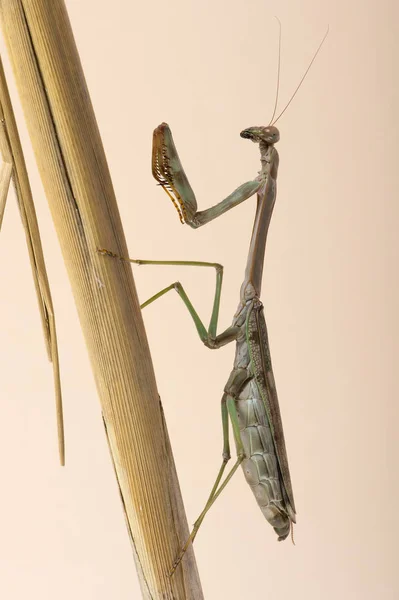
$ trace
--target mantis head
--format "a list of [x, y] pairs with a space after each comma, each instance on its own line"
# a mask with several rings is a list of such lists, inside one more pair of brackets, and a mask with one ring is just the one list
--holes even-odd
[[272, 126], [256, 126], [245, 129], [239, 134], [243, 138], [252, 140], [255, 143], [264, 143], [267, 145], [272, 145], [279, 141], [280, 137], [279, 131], [276, 127]]

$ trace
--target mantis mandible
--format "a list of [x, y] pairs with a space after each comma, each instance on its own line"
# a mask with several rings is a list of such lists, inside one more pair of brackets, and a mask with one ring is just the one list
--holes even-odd
[[[171, 199], [179, 215], [180, 221], [196, 229], [208, 223], [257, 193], [257, 205], [244, 278], [240, 292], [240, 301], [231, 326], [221, 333], [217, 332], [223, 273], [223, 267], [217, 263], [193, 261], [159, 261], [124, 258], [108, 250], [99, 250], [101, 254], [142, 265], [174, 265], [208, 267], [216, 269], [216, 285], [210, 323], [207, 329], [203, 323], [180, 282], [173, 283], [150, 298], [140, 306], [144, 308], [171, 290], [175, 290], [183, 301], [193, 320], [201, 341], [210, 349], [217, 349], [232, 342], [237, 343], [233, 368], [225, 386], [221, 402], [223, 437], [223, 461], [205, 507], [194, 524], [192, 532], [173, 565], [170, 574], [175, 571], [189, 544], [193, 541], [206, 514], [241, 465], [245, 476], [266, 519], [272, 526], [280, 541], [287, 538], [296, 520], [296, 514], [281, 417], [271, 360], [267, 330], [262, 303], [260, 299], [264, 259], [267, 235], [276, 197], [276, 185], [279, 157], [275, 145], [280, 139], [279, 131], [274, 125], [289, 105], [303, 81], [328, 34], [328, 29], [305, 73], [286, 107], [273, 122], [275, 111], [269, 125], [252, 127], [242, 130], [241, 137], [259, 144], [261, 168], [256, 178], [240, 186], [226, 198], [214, 206], [198, 212], [196, 199], [180, 161], [169, 126], [164, 122], [156, 128], [153, 135], [152, 174]], [[230, 458], [229, 419], [231, 423], [237, 454], [236, 462], [221, 484], [225, 468]]]

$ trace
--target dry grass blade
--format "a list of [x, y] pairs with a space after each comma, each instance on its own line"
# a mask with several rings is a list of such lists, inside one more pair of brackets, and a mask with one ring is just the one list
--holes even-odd
[[11, 175], [14, 184], [20, 215], [25, 232], [34, 283], [38, 301], [47, 352], [49, 359], [53, 365], [58, 436], [59, 454], [61, 466], [65, 464], [65, 449], [63, 415], [60, 375], [55, 319], [51, 295], [43, 253], [39, 229], [31, 190], [20, 140], [1, 59], [0, 60], [0, 149], [3, 161], [0, 177], [0, 229], [1, 227]]
[[202, 592], [192, 550], [174, 577], [170, 580], [168, 573], [188, 530], [162, 414], [146, 335], [130, 266], [120, 261], [114, 261], [97, 253], [96, 248], [109, 248], [121, 255], [128, 255], [121, 221], [104, 151], [65, 6], [63, 0], [0, 0], [0, 18], [37, 162], [67, 269], [98, 390], [106, 432], [117, 477], [143, 596], [146, 600], [203, 600]]
[[0, 175], [0, 231], [1, 229], [5, 207], [7, 199], [12, 172], [12, 164], [7, 162], [3, 162], [1, 166]]

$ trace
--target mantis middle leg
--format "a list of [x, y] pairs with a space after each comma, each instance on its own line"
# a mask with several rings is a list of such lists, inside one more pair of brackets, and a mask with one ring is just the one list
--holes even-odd
[[219, 314], [223, 273], [223, 267], [218, 263], [214, 263], [198, 261], [160, 261], [136, 259], [125, 258], [115, 254], [108, 250], [98, 248], [98, 252], [113, 258], [140, 265], [181, 266], [211, 267], [216, 269], [216, 286], [210, 323], [208, 329], [204, 325], [193, 305], [180, 282], [175, 282], [155, 294], [147, 300], [141, 306], [142, 309], [172, 290], [175, 290], [183, 301], [189, 312], [193, 320], [200, 338], [203, 343], [208, 347], [214, 349], [235, 341], [238, 331], [238, 327], [229, 327], [217, 336], [217, 327]]
[[[223, 267], [218, 263], [214, 263], [195, 261], [158, 261], [124, 258], [117, 255], [107, 250], [97, 250], [101, 253], [110, 257], [140, 265], [192, 266], [216, 268], [216, 285], [212, 312], [210, 324], [207, 330], [180, 282], [175, 282], [159, 291], [142, 304], [140, 308], [144, 308], [170, 291], [175, 290], [183, 301], [193, 320], [200, 338], [207, 347], [216, 348], [235, 340], [240, 328], [230, 327], [217, 336], [217, 327], [220, 304], [223, 275]], [[223, 437], [223, 460], [210, 494], [203, 510], [195, 522], [189, 537], [172, 567], [171, 574], [175, 571], [190, 543], [194, 541], [204, 517], [220, 494], [229, 482], [244, 458], [243, 447], [240, 434], [237, 414], [233, 398], [225, 393], [222, 398], [221, 406]], [[220, 485], [226, 466], [231, 457], [229, 441], [229, 427], [228, 420], [229, 416], [232, 423], [233, 432], [237, 450], [237, 460], [225, 479]]]

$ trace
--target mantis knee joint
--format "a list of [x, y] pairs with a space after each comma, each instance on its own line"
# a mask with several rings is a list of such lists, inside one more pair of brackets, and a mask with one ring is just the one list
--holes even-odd
[[204, 340], [204, 344], [207, 348], [212, 349], [218, 349], [220, 346], [218, 342], [217, 342], [215, 338], [211, 337], [208, 334], [208, 337]]

